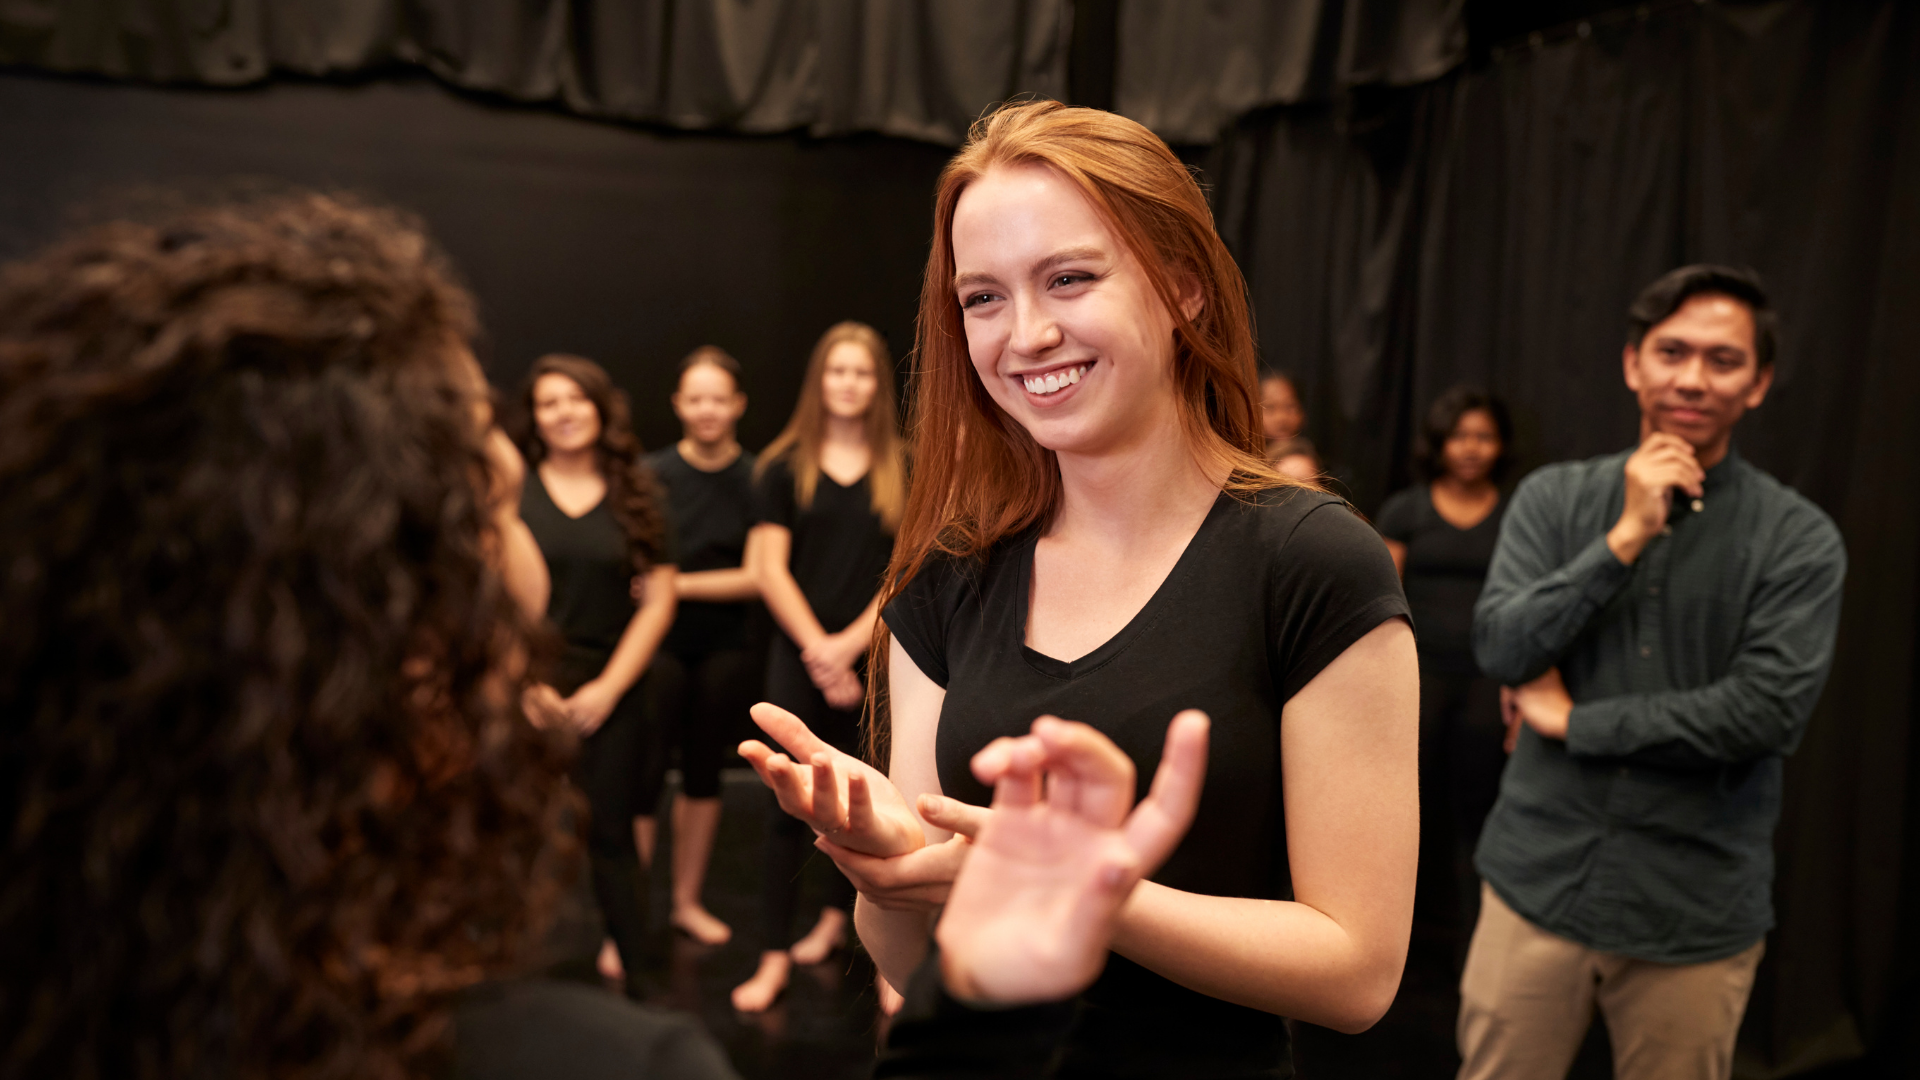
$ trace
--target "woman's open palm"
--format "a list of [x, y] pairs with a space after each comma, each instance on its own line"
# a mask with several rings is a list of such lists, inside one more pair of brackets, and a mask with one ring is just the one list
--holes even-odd
[[756, 740], [744, 741], [738, 750], [775, 794], [783, 811], [801, 820], [840, 847], [873, 856], [890, 857], [914, 851], [925, 845], [925, 836], [919, 822], [896, 787], [884, 774], [816, 737], [796, 715], [764, 701], [751, 707], [752, 719], [787, 752], [781, 753]]
[[996, 786], [992, 807], [953, 886], [937, 931], [947, 985], [959, 996], [1008, 1004], [1061, 999], [1083, 990], [1102, 971], [1121, 908], [1134, 885], [1164, 862], [1190, 825], [1204, 779], [1209, 724], [1204, 714], [1188, 710], [1169, 726], [1165, 752], [1148, 797], [1132, 808], [1136, 771], [1127, 755], [1091, 726], [1049, 718], [1036, 721], [1031, 736], [996, 740], [973, 759], [976, 777]]

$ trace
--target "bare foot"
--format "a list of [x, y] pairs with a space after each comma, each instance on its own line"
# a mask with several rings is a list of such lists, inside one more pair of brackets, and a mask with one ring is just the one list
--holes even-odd
[[751, 978], [733, 989], [731, 998], [734, 1008], [744, 1013], [761, 1013], [771, 1007], [788, 985], [792, 962], [787, 952], [762, 952], [758, 968]]
[[890, 1018], [897, 1015], [904, 1005], [904, 996], [894, 989], [884, 976], [876, 972], [875, 983], [879, 1001], [879, 1006], [882, 1016]]
[[617, 982], [625, 980], [622, 961], [616, 945], [611, 938], [604, 939], [596, 960], [596, 969], [603, 978]]
[[724, 944], [731, 939], [731, 928], [724, 922], [696, 903], [688, 906], [676, 906], [670, 917], [671, 925], [703, 945], [715, 946]]
[[820, 919], [809, 933], [789, 949], [793, 963], [808, 965], [821, 963], [830, 957], [835, 950], [845, 945], [847, 938], [847, 914], [835, 907], [824, 907], [821, 912]]

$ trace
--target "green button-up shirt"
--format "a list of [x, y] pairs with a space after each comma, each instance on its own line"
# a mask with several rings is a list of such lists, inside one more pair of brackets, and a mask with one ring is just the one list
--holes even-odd
[[1626, 453], [1551, 466], [1529, 475], [1513, 496], [1475, 615], [1474, 654], [1488, 676], [1516, 685], [1557, 666], [1575, 703], [1565, 743], [1523, 729], [1477, 851], [1478, 871], [1514, 910], [1543, 929], [1599, 950], [1668, 963], [1702, 962], [1734, 955], [1757, 941], [1773, 925], [1771, 836], [1779, 814], [1784, 756], [1797, 747], [1826, 677], [1832, 656], [1846, 557], [1839, 531], [1817, 506], [1732, 453], [1707, 472], [1703, 499], [1677, 492], [1667, 528], [1630, 567], [1613, 556], [1604, 538], [1623, 508]]

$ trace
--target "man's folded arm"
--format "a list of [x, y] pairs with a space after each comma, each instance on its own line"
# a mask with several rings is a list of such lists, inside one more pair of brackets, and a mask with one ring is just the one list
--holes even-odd
[[1519, 485], [1503, 521], [1499, 541], [1474, 613], [1473, 641], [1476, 660], [1484, 674], [1509, 686], [1528, 682], [1556, 665], [1590, 621], [1631, 576], [1631, 568], [1615, 557], [1601, 534], [1568, 559], [1562, 560], [1561, 493], [1558, 486], [1571, 482], [1566, 476], [1537, 474]]
[[1683, 769], [1715, 768], [1794, 751], [1831, 666], [1846, 561], [1836, 533], [1829, 538], [1814, 535], [1796, 546], [1799, 554], [1783, 561], [1777, 571], [1764, 577], [1747, 612], [1745, 635], [1726, 674], [1707, 685], [1684, 690], [1628, 695], [1576, 703], [1569, 720], [1567, 751], [1578, 757], [1623, 759], [1661, 767]]

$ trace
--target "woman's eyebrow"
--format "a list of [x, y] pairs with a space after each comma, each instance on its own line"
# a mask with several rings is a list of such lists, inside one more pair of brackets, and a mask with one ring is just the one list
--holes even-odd
[[[1036, 262], [1030, 271], [1032, 275], [1037, 276], [1058, 265], [1074, 262], [1104, 260], [1106, 256], [1102, 250], [1092, 247], [1080, 247], [1053, 253]], [[955, 275], [953, 284], [956, 289], [970, 288], [979, 285], [998, 283], [998, 279], [992, 274], [981, 271], [967, 271]]]

